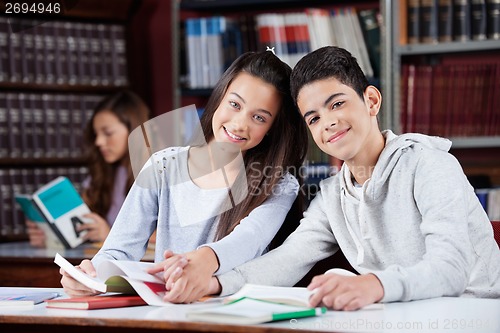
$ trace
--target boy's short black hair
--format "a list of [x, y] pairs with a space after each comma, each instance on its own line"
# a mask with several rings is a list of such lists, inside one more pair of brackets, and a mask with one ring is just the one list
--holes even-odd
[[333, 46], [326, 46], [308, 54], [301, 59], [293, 69], [290, 80], [291, 90], [292, 96], [296, 104], [298, 93], [302, 87], [310, 83], [318, 80], [334, 78], [341, 82], [341, 83], [350, 87], [362, 98], [365, 90], [369, 85], [368, 81], [355, 58], [345, 49]]

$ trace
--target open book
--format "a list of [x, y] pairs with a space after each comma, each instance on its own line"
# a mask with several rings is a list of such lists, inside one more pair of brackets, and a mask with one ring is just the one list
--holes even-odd
[[151, 263], [130, 261], [111, 260], [103, 261], [96, 267], [97, 277], [93, 277], [83, 272], [75, 267], [63, 257], [57, 253], [54, 262], [75, 279], [86, 286], [100, 292], [118, 292], [126, 294], [138, 294], [148, 305], [163, 306], [173, 305], [171, 303], [163, 301], [166, 291], [164, 281], [157, 276], [147, 273], [146, 270], [155, 264]]
[[326, 312], [326, 308], [311, 308], [308, 301], [312, 292], [305, 288], [287, 287], [278, 287], [250, 284], [246, 284], [241, 290], [225, 299], [225, 305], [199, 310], [192, 311], [187, 313], [187, 318], [195, 320], [249, 325], [273, 321], [315, 316], [320, 315]]
[[67, 177], [59, 177], [43, 186], [31, 195], [25, 194], [16, 194], [15, 199], [21, 207], [26, 217], [31, 220], [38, 223], [39, 227], [43, 229], [47, 236], [48, 248], [57, 239], [67, 248], [73, 248], [84, 242], [83, 237], [87, 231], [78, 232], [78, 224], [90, 222], [81, 216], [91, 212]]

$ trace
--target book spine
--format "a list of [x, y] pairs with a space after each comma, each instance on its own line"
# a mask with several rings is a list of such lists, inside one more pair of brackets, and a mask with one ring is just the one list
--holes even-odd
[[408, 43], [408, 0], [400, 0], [399, 3], [398, 11], [399, 27], [399, 44], [402, 45], [407, 45]]
[[73, 29], [74, 31], [73, 24], [69, 22], [65, 22], [63, 27], [65, 40], [65, 47], [64, 47], [66, 54], [66, 58], [65, 56], [67, 66], [66, 70], [67, 74], [67, 83], [74, 86], [77, 82], [77, 71], [76, 67], [77, 59], [76, 48], [76, 44], [75, 40], [73, 36]]
[[43, 112], [41, 108], [41, 104], [40, 95], [30, 94], [28, 97], [30, 107], [30, 111], [32, 114], [32, 120], [31, 127], [32, 135], [33, 157], [38, 158], [44, 156], [44, 134], [45, 132], [43, 116]]
[[33, 27], [34, 52], [35, 56], [34, 57], [34, 67], [35, 77], [34, 79], [36, 84], [40, 84], [45, 83], [44, 55], [44, 42], [43, 37], [45, 28], [42, 24], [38, 24]]
[[500, 39], [500, 0], [487, 0], [487, 30], [488, 38], [498, 40]]
[[438, 17], [438, 26], [439, 42], [451, 42], [453, 39], [453, 4], [452, 0], [439, 0]]
[[7, 112], [8, 112], [7, 107], [7, 94], [0, 92], [0, 158], [5, 158], [9, 157], [9, 126]]
[[98, 39], [100, 50], [100, 72], [99, 70], [100, 76], [100, 85], [106, 86], [110, 85], [110, 74], [108, 63], [109, 58], [110, 54], [110, 44], [106, 32], [106, 26], [102, 24], [98, 24], [97, 27]]
[[408, 44], [416, 44], [420, 42], [420, 35], [419, 37], [420, 29], [420, 13], [421, 9], [419, 0], [408, 0], [408, 25], [407, 29], [408, 37]]
[[19, 21], [14, 18], [9, 18], [9, 34], [8, 34], [10, 69], [10, 82], [17, 83], [22, 81], [21, 54], [20, 36], [17, 30], [19, 27]]
[[21, 157], [26, 158], [33, 156], [33, 148], [32, 143], [33, 143], [32, 120], [32, 113], [29, 107], [29, 103], [25, 94], [18, 94], [19, 104], [19, 115], [20, 131], [21, 153]]
[[59, 145], [58, 157], [70, 157], [71, 147], [71, 138], [72, 134], [70, 128], [70, 110], [68, 106], [68, 96], [64, 95], [59, 95], [55, 97], [56, 99], [56, 112], [58, 116], [57, 128]]
[[[111, 43], [112, 47], [111, 48], [113, 55], [113, 59], [112, 63], [113, 69], [113, 82], [115, 86], [124, 86], [128, 84], [127, 73], [126, 43], [125, 36], [125, 30], [124, 26], [120, 25], [112, 25], [110, 28]], [[220, 52], [221, 46], [217, 44], [217, 51]]]
[[8, 93], [6, 101], [7, 103], [7, 119], [9, 126], [9, 148], [10, 150], [9, 157], [13, 158], [17, 158], [21, 157], [21, 136], [22, 134], [20, 128], [20, 119], [19, 100], [17, 95], [13, 93]]
[[487, 17], [486, 6], [486, 0], [471, 0], [471, 31], [473, 40], [485, 40], [487, 37], [487, 23], [486, 21]]
[[421, 21], [420, 25], [421, 31], [420, 29], [421, 43], [438, 43], [438, 0], [421, 0], [421, 13], [420, 17]]
[[0, 16], [0, 82], [4, 82], [8, 81], [9, 77], [9, 59], [8, 38], [9, 28], [8, 21], [7, 17]]
[[38, 23], [37, 21], [21, 19], [22, 30], [20, 34], [21, 44], [21, 51], [22, 57], [21, 61], [22, 69], [22, 83], [33, 83], [35, 80], [35, 71], [34, 67], [35, 57], [35, 52], [33, 30], [33, 25]]
[[56, 84], [56, 63], [58, 60], [55, 55], [56, 43], [53, 33], [52, 29], [52, 25], [41, 25], [44, 26], [43, 32], [44, 58], [43, 64], [44, 66], [44, 78], [46, 84]]
[[53, 37], [54, 43], [54, 55], [56, 59], [54, 63], [55, 67], [55, 80], [56, 84], [60, 85], [67, 84], [68, 81], [66, 73], [66, 69], [67, 65], [66, 61], [66, 45], [64, 35], [63, 23], [59, 22], [46, 22], [47, 28], [50, 32]]
[[471, 11], [470, 4], [469, 0], [454, 0], [454, 24], [453, 22], [454, 30], [454, 39], [458, 41], [467, 41], [471, 39]]

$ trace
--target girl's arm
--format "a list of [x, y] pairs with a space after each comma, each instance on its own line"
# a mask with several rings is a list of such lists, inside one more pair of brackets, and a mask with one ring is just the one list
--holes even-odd
[[150, 162], [149, 162], [141, 172], [131, 188], [124, 202], [109, 234], [102, 247], [92, 260], [95, 267], [99, 262], [106, 259], [117, 260], [132, 260], [137, 261], [142, 258], [146, 250], [148, 239], [155, 230], [158, 213], [158, 199], [160, 191], [160, 181], [155, 173], [155, 169]]
[[296, 198], [299, 190], [299, 185], [296, 179], [291, 174], [286, 174], [280, 181], [273, 190], [273, 194], [262, 204], [251, 212], [246, 218], [242, 219], [239, 225], [228, 235], [219, 241], [203, 245], [200, 247], [210, 247], [213, 251], [218, 261], [219, 265], [218, 269], [215, 273], [219, 275], [231, 270], [235, 267], [240, 265], [263, 254], [283, 223], [287, 214]]

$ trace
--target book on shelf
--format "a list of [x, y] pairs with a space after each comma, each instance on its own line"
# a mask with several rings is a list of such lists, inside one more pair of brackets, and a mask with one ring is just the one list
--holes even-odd
[[56, 254], [54, 262], [80, 283], [99, 292], [117, 292], [125, 294], [135, 294], [140, 296], [148, 305], [163, 306], [171, 305], [172, 304], [163, 300], [166, 292], [165, 283], [162, 279], [155, 275], [147, 273], [146, 270], [154, 266], [154, 263], [116, 260], [108, 260], [101, 262], [96, 268], [97, 277], [93, 277], [76, 268], [59, 254]]
[[46, 233], [48, 237], [55, 235], [65, 248], [73, 248], [83, 243], [86, 231], [79, 232], [78, 227], [80, 224], [89, 222], [82, 216], [91, 212], [78, 193], [69, 179], [61, 176], [53, 180], [36, 191], [32, 194], [25, 194], [15, 193], [15, 199], [22, 209], [27, 218], [37, 223]]
[[74, 298], [57, 299], [47, 300], [46, 305], [47, 308], [74, 309], [88, 310], [109, 308], [113, 308], [148, 305], [139, 295], [98, 295], [96, 296], [90, 296]]
[[487, 15], [486, 0], [471, 0], [471, 32], [473, 40], [483, 40], [487, 39]]
[[420, 5], [420, 41], [423, 43], [438, 43], [438, 10], [439, 6], [438, 1], [440, 0], [421, 0]]
[[496, 0], [487, 0], [487, 34], [489, 39], [500, 40], [500, 1]]
[[438, 38], [439, 42], [451, 42], [453, 39], [453, 0], [439, 0], [438, 9]]
[[453, 23], [454, 33], [454, 40], [459, 41], [467, 41], [471, 40], [471, 4], [469, 0], [454, 0], [454, 19]]
[[28, 306], [32, 306], [43, 302], [60, 296], [59, 292], [55, 292], [35, 291], [30, 289], [22, 288], [14, 288], [4, 287], [0, 289], [0, 307]]

